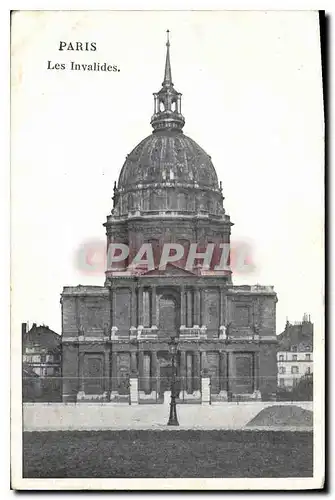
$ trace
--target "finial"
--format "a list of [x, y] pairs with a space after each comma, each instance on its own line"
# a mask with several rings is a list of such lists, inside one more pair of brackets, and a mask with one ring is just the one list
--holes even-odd
[[170, 45], [170, 41], [169, 36], [170, 32], [171, 31], [167, 30], [167, 37], [166, 48], [167, 46], [166, 59], [165, 68], [163, 86], [173, 86], [172, 79], [171, 70], [170, 55], [169, 51]]

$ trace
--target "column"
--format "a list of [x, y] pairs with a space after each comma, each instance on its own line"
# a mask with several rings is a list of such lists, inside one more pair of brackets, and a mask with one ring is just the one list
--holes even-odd
[[206, 351], [202, 351], [201, 354], [201, 364], [202, 376], [204, 376], [204, 370], [207, 371], [208, 371], [207, 362], [207, 355]]
[[151, 304], [151, 312], [152, 316], [151, 321], [151, 326], [157, 326], [157, 320], [156, 316], [157, 308], [157, 300], [156, 287], [157, 286], [153, 285], [151, 291], [152, 295]]
[[185, 391], [186, 389], [186, 352], [184, 351], [180, 351], [180, 365], [179, 369], [180, 379], [180, 384], [179, 384], [181, 391]]
[[230, 380], [230, 376], [229, 372], [230, 368], [231, 358], [232, 353], [228, 351], [226, 353], [226, 389], [228, 397], [228, 401], [231, 401], [232, 399], [232, 394]]
[[139, 351], [138, 356], [138, 364], [139, 382], [139, 389], [142, 390], [143, 390], [143, 367], [144, 357], [144, 353], [143, 351]]
[[220, 381], [219, 388], [221, 395], [225, 400], [228, 398], [227, 389], [227, 375], [228, 377], [227, 370], [227, 352], [223, 351], [219, 351], [219, 373]]
[[187, 297], [187, 312], [186, 310], [187, 316], [187, 321], [186, 326], [188, 327], [192, 327], [194, 324], [193, 297], [193, 289], [186, 291]]
[[112, 352], [111, 359], [111, 388], [112, 392], [118, 392], [118, 388], [117, 371], [117, 352]]
[[115, 287], [112, 287], [111, 290], [111, 325], [112, 327], [116, 326], [116, 316], [115, 312], [116, 304], [115, 306], [116, 300], [116, 292]]
[[200, 366], [201, 366], [200, 357], [200, 351], [196, 351], [195, 353], [194, 351], [194, 356], [193, 360], [194, 364], [194, 389], [195, 391], [199, 391], [200, 389], [201, 371]]
[[133, 405], [137, 405], [139, 400], [138, 389], [138, 378], [132, 377], [134, 378], [130, 378], [130, 404]]
[[259, 391], [260, 385], [260, 365], [259, 360], [260, 362], [260, 357], [259, 352], [255, 352], [254, 355], [254, 391]]
[[210, 398], [211, 400], [210, 391], [210, 380], [207, 369], [207, 355], [205, 351], [201, 351], [201, 365], [202, 369], [201, 386], [201, 390], [202, 404], [205, 405], [210, 404]]
[[157, 357], [157, 353], [156, 351], [152, 351], [151, 354], [151, 368], [152, 386], [152, 390], [157, 392], [157, 366], [158, 362]]
[[199, 326], [201, 326], [205, 323], [206, 319], [205, 321], [204, 301], [204, 290], [201, 288], [200, 287], [199, 294]]
[[194, 359], [193, 354], [192, 352], [188, 352], [187, 354], [186, 352], [186, 390], [188, 394], [192, 394], [194, 390], [193, 370], [194, 366]]
[[104, 365], [105, 369], [104, 374], [104, 391], [108, 393], [110, 390], [110, 354], [109, 347], [107, 344], [104, 358]]
[[131, 375], [136, 377], [138, 376], [137, 359], [137, 353], [136, 351], [132, 351], [131, 354], [131, 361], [130, 359], [131, 367]]
[[143, 288], [141, 285], [138, 289], [138, 326], [143, 326]]
[[181, 298], [180, 302], [181, 306], [181, 316], [180, 325], [182, 326], [186, 326], [186, 307], [185, 294], [185, 290], [184, 286], [181, 286], [180, 289]]
[[151, 393], [151, 357], [149, 353], [144, 353], [143, 360], [143, 387], [145, 392], [147, 393]]
[[85, 388], [84, 369], [84, 357], [85, 353], [83, 352], [79, 352], [78, 362], [79, 366], [78, 365], [79, 379], [79, 392], [85, 392]]
[[221, 326], [225, 325], [225, 302], [224, 289], [222, 288], [220, 288], [220, 321], [219, 326]]
[[198, 287], [197, 286], [194, 290], [195, 297], [194, 316], [194, 324], [198, 326], [200, 326], [200, 291]]
[[137, 327], [137, 323], [136, 319], [137, 315], [137, 295], [136, 290], [134, 286], [132, 286], [131, 293], [131, 327]]
[[228, 300], [227, 294], [225, 297], [225, 325], [229, 325], [229, 324], [231, 321], [231, 302], [232, 301]]

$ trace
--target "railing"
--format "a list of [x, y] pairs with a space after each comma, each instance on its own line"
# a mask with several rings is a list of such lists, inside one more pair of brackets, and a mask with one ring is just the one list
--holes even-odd
[[256, 379], [251, 377], [222, 377], [210, 375], [206, 377], [176, 377], [173, 384], [171, 377], [138, 377], [132, 378], [127, 374], [121, 377], [88, 377], [81, 379], [77, 377], [22, 377], [22, 397], [24, 402], [90, 401], [98, 401], [133, 404], [135, 400], [140, 404], [154, 404], [167, 403], [172, 390], [175, 390], [177, 404], [203, 403], [202, 385], [203, 379], [209, 380], [210, 402], [239, 401], [313, 401], [313, 374], [297, 375], [260, 376]]

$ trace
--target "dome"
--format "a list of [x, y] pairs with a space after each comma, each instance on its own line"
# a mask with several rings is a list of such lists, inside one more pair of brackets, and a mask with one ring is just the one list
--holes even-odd
[[189, 186], [219, 191], [217, 175], [209, 155], [193, 140], [181, 132], [166, 130], [160, 130], [154, 132], [139, 143], [127, 157], [120, 174], [118, 182], [118, 188], [120, 192], [134, 190], [149, 184], [162, 185], [171, 184]]
[[172, 80], [169, 48], [170, 44], [168, 38], [164, 78], [161, 89], [154, 96], [154, 111], [150, 122], [153, 128], [153, 132], [139, 143], [126, 158], [119, 177], [118, 183], [114, 185], [113, 208], [112, 213], [114, 217], [127, 217], [164, 214], [193, 215], [205, 213], [220, 217], [224, 214], [221, 182], [219, 188], [217, 175], [210, 156], [193, 140], [183, 133], [183, 128], [185, 120], [181, 112], [181, 94], [175, 90]]

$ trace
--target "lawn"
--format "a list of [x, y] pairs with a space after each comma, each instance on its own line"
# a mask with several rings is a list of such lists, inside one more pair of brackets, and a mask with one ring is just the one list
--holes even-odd
[[311, 477], [313, 466], [312, 450], [313, 446], [312, 432], [231, 431], [171, 430], [164, 431], [142, 430], [98, 431], [29, 432], [24, 434], [23, 478], [144, 478], [163, 477], [167, 478], [216, 477], [228, 478], [247, 477]]

